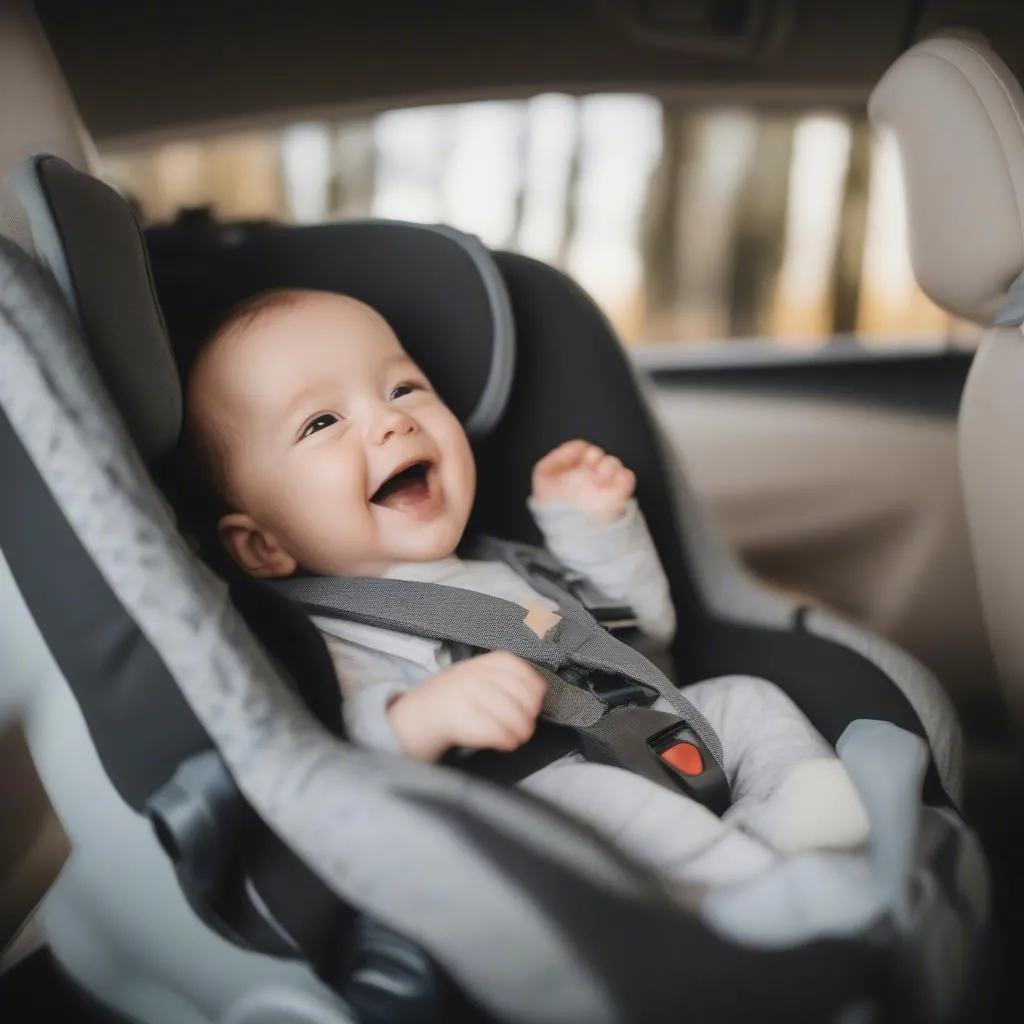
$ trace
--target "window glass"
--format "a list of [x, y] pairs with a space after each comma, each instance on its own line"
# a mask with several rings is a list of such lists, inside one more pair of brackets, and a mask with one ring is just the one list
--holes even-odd
[[271, 218], [300, 224], [369, 216], [452, 224], [478, 236], [489, 246], [522, 252], [566, 269], [594, 296], [628, 343], [640, 345], [702, 345], [742, 342], [807, 349], [854, 336], [871, 346], [972, 344], [978, 331], [938, 310], [917, 287], [909, 264], [901, 169], [893, 140], [873, 135], [866, 121], [826, 111], [768, 115], [739, 107], [696, 108], [635, 94], [596, 94], [578, 98], [548, 93], [527, 100], [483, 102], [392, 110], [377, 115], [108, 150], [102, 154], [106, 177], [134, 199], [148, 222], [171, 220], [183, 207], [210, 206], [221, 219]]

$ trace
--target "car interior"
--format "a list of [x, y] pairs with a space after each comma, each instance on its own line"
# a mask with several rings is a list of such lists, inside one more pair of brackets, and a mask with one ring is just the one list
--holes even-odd
[[[763, 344], [764, 324], [732, 313], [715, 344], [674, 344], [652, 336], [605, 352], [560, 339], [559, 324], [590, 322], [568, 299], [531, 304], [546, 289], [566, 288], [556, 270], [490, 242], [521, 335], [546, 339], [551, 377], [616, 375], [622, 359], [638, 377], [666, 448], [638, 473], [655, 507], [665, 464], [679, 472], [736, 559], [772, 600], [804, 608], [810, 624], [833, 615], [878, 640], [883, 672], [905, 651], [937, 680], [963, 728], [962, 815], [980, 839], [992, 880], [993, 942], [981, 955], [993, 972], [988, 1019], [1018, 1019], [1024, 1004], [1024, 890], [1017, 867], [1024, 844], [1024, 775], [1020, 743], [1024, 714], [1024, 641], [1016, 620], [1024, 578], [1017, 500], [1024, 486], [1012, 439], [1019, 433], [1020, 326], [1012, 287], [1024, 260], [1024, 6], [997, 0], [865, 0], [854, 7], [820, 0], [572, 0], [499, 5], [464, 2], [265, 3], [213, 0], [201, 5], [0, 0], [0, 233], [51, 269], [64, 264], [73, 284], [55, 278], [91, 335], [170, 339], [179, 363], [231, 301], [282, 279], [233, 261], [232, 252], [263, 253], [261, 267], [317, 251], [317, 213], [300, 228], [277, 228], [274, 216], [187, 199], [163, 208], [150, 150], [245, 131], [451, 104], [510, 103], [541, 96], [644, 95], [673, 111], [744, 110], [769, 119], [826, 109], [898, 140], [914, 285], [943, 317], [930, 332], [890, 330], [884, 344], [860, 341], [830, 324], [824, 344]], [[131, 872], [134, 826], [103, 825], [125, 842], [123, 859], [88, 843], [102, 829], [77, 817], [75, 787], [44, 754], [58, 739], [32, 696], [43, 642], [21, 597], [23, 552], [4, 547], [0, 564], [0, 1011], [3, 1020], [147, 1020], [141, 983], [118, 1004], [109, 993], [132, 990], [131, 968], [111, 962], [92, 986], [73, 955]], [[503, 475], [526, 479], [529, 455], [544, 436], [526, 399], [513, 399], [505, 420], [485, 447], [489, 493], [499, 494]], [[161, 473], [140, 440], [155, 403], [142, 340], [137, 361], [101, 371], [158, 482]], [[207, 1018], [165, 1002], [151, 1020], [312, 1021], [400, 1019], [381, 1015], [327, 1016], [316, 1002], [229, 1008]], [[46, 904], [77, 857], [96, 886], [94, 901], [82, 887], [48, 920]], [[51, 252], [16, 172], [42, 153], [62, 163], [36, 163], [33, 188], [45, 196]], [[493, 498], [479, 509], [486, 523], [520, 539], [522, 515]], [[108, 199], [74, 176], [83, 172], [105, 179], [130, 200], [141, 229]], [[326, 217], [361, 253], [362, 208], [351, 215]], [[339, 259], [322, 280], [353, 283], [372, 263]], [[421, 237], [407, 230], [380, 259], [397, 267]], [[243, 152], [224, 193], [240, 192], [249, 164]], [[148, 825], [109, 768], [107, 772], [141, 830]], [[140, 250], [144, 279], [114, 256]], [[556, 403], [539, 370], [532, 402]], [[694, 207], [671, 210], [685, 238]], [[139, 930], [139, 964], [151, 955], [151, 936]], [[607, 337], [630, 334], [611, 313]], [[713, 656], [693, 653], [701, 667], [720, 667]], [[603, 417], [580, 413], [600, 436]], [[131, 911], [140, 922], [166, 904]], [[83, 764], [80, 786], [99, 775]], [[177, 394], [178, 378], [158, 377]], [[56, 659], [67, 676], [68, 649]]]

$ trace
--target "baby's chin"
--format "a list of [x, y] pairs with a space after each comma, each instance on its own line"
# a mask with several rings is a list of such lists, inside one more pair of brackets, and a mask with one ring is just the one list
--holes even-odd
[[392, 553], [394, 562], [412, 562], [423, 563], [442, 560], [454, 554], [459, 546], [465, 529], [465, 525], [448, 519], [430, 524], [427, 528], [417, 529], [412, 536], [395, 546]]

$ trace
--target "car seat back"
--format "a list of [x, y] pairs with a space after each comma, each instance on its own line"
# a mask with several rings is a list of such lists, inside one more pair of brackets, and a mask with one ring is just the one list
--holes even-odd
[[988, 44], [977, 36], [965, 34], [931, 38], [913, 47], [897, 60], [874, 90], [869, 109], [874, 124], [892, 132], [898, 144], [906, 185], [910, 252], [915, 276], [930, 298], [952, 314], [990, 328], [982, 340], [967, 381], [960, 412], [960, 458], [970, 533], [987, 627], [1001, 680], [1018, 726], [1024, 728], [1024, 641], [1018, 614], [1024, 586], [1024, 532], [1020, 529], [1018, 507], [1024, 496], [1024, 474], [1014, 442], [1024, 431], [1024, 407], [1019, 399], [1024, 385], [1024, 349], [1019, 322], [1002, 326], [999, 315], [1015, 280], [1024, 268], [1024, 92], [1014, 76]]

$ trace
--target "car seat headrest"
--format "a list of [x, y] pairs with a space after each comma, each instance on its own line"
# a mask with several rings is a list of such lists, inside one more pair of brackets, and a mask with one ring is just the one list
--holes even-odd
[[449, 228], [376, 220], [296, 227], [264, 223], [220, 224], [206, 216], [195, 216], [146, 232], [159, 296], [181, 368], [186, 372], [198, 345], [233, 306], [255, 294], [271, 288], [302, 288], [333, 291], [350, 295], [378, 309], [473, 438], [485, 436], [503, 415], [511, 387], [516, 346], [511, 306], [501, 274], [488, 252], [476, 239]]
[[911, 261], [917, 279], [927, 296], [949, 312], [980, 324], [989, 324], [998, 313], [1009, 287], [1024, 267], [1024, 91], [1004, 63], [983, 40], [966, 35], [933, 37], [915, 45], [898, 58], [875, 88], [869, 102], [869, 115], [875, 126], [894, 133], [904, 170]]
[[143, 457], [152, 464], [175, 446], [182, 422], [182, 401], [178, 375], [151, 280], [146, 249], [141, 230], [129, 205], [112, 188], [56, 157], [45, 155], [27, 159], [12, 175], [12, 185], [27, 216], [37, 258], [48, 267], [79, 320], [97, 368]]
[[[152, 465], [174, 450], [182, 424], [181, 380], [197, 347], [232, 306], [264, 289], [296, 287], [331, 290], [353, 295], [379, 309], [474, 439], [486, 435], [502, 415], [510, 392], [515, 352], [512, 312], [500, 273], [481, 243], [452, 229], [382, 221], [365, 221], [297, 229], [264, 224], [222, 226], [208, 220], [150, 230], [148, 241], [160, 254], [159, 301], [151, 272], [147, 242], [129, 204], [110, 187], [51, 155], [30, 158], [15, 173], [11, 182], [27, 214], [37, 256], [50, 269], [80, 321], [93, 358], [143, 457]], [[209, 245], [207, 262], [198, 259], [192, 230], [228, 233], [231, 245]], [[176, 262], [174, 248], [182, 246], [188, 257]]]

